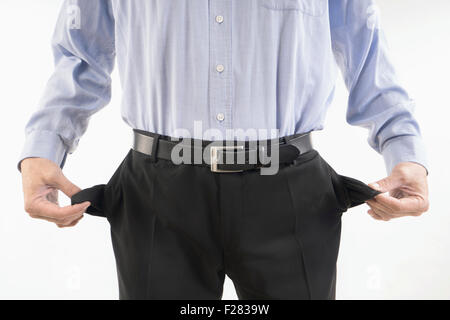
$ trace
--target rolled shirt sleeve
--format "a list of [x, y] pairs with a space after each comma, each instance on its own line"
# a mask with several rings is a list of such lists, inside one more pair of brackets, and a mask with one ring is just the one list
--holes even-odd
[[388, 174], [398, 163], [407, 161], [419, 163], [427, 168], [426, 152], [418, 123], [413, 115], [415, 104], [406, 91], [398, 82], [394, 68], [388, 56], [386, 40], [380, 25], [378, 8], [373, 0], [345, 0], [341, 1], [329, 1], [330, 7], [330, 23], [333, 49], [337, 63], [342, 72], [346, 85], [349, 90], [349, 97], [347, 113], [347, 123], [369, 129], [368, 144], [383, 156]]
[[54, 55], [55, 69], [47, 84], [43, 95], [37, 109], [32, 115], [25, 127], [25, 141], [18, 165], [18, 170], [23, 159], [33, 157], [39, 157], [49, 159], [63, 168], [67, 154], [73, 153], [76, 148], [81, 137], [86, 131], [90, 117], [108, 104], [111, 98], [111, 73], [114, 67], [115, 53], [114, 28], [114, 21], [110, 0], [81, 0], [75, 1], [65, 0], [62, 6], [52, 39], [52, 47]]

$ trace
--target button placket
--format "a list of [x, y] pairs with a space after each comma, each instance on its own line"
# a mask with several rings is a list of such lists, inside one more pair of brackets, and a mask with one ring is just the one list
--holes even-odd
[[232, 115], [232, 78], [231, 69], [232, 63], [231, 59], [232, 55], [232, 46], [231, 37], [232, 33], [231, 24], [232, 0], [211, 0], [210, 32], [210, 85], [209, 98], [212, 127], [230, 128], [232, 125], [231, 113]]

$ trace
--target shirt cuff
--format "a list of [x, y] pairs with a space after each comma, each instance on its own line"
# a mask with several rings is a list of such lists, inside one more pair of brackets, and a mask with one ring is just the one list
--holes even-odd
[[22, 167], [20, 167], [22, 160], [32, 157], [44, 158], [52, 161], [62, 168], [63, 168], [66, 159], [67, 153], [67, 148], [58, 134], [50, 131], [46, 131], [34, 130], [27, 134], [20, 158], [17, 167], [20, 172]]
[[426, 170], [428, 175], [428, 166], [426, 154], [426, 149], [423, 141], [421, 137], [417, 136], [400, 136], [395, 138], [388, 140], [385, 144], [381, 153], [383, 155], [388, 175], [390, 175], [393, 169], [398, 163], [405, 162], [414, 162], [419, 164], [423, 166]]

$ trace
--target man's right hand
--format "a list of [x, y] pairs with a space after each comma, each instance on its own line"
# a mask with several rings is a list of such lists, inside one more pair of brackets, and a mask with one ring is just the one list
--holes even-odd
[[59, 166], [50, 160], [42, 158], [26, 158], [21, 163], [22, 180], [23, 186], [25, 211], [33, 218], [42, 219], [55, 223], [59, 228], [68, 227], [74, 227], [83, 217], [84, 213], [91, 203], [87, 201], [79, 204], [60, 207], [58, 203], [58, 189], [69, 197], [82, 190], [68, 180], [63, 174]]

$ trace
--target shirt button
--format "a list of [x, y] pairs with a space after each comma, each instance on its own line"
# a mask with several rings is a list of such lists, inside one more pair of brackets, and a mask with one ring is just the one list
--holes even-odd
[[224, 17], [220, 15], [217, 15], [215, 19], [217, 23], [221, 24], [222, 22], [223, 24], [224, 18]]
[[224, 71], [225, 67], [222, 65], [220, 64], [216, 66], [216, 71], [220, 73], [222, 73]]
[[226, 116], [222, 113], [218, 113], [216, 117], [218, 121], [222, 122], [223, 120], [224, 122], [225, 117]]

